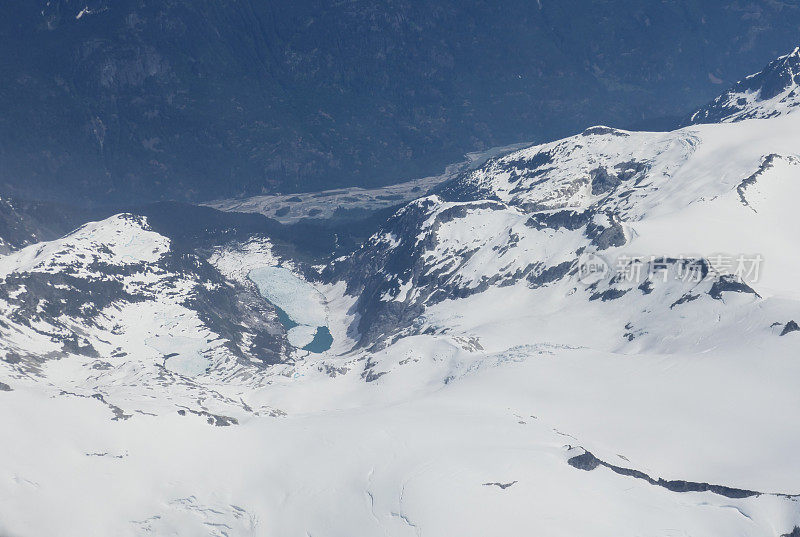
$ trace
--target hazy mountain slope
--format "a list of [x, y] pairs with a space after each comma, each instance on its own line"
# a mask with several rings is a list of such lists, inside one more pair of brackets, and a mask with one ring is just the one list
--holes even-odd
[[300, 2], [149, 0], [12, 0], [0, 7], [0, 30], [6, 54], [0, 73], [7, 82], [0, 91], [3, 114], [0, 118], [0, 185], [31, 197], [56, 199], [78, 195], [96, 200], [211, 199], [229, 195], [321, 190], [346, 185], [372, 186], [427, 176], [460, 159], [465, 152], [527, 140], [552, 139], [597, 123], [623, 125], [652, 117], [677, 116], [719, 93], [717, 84], [737, 80], [796, 41], [800, 12], [794, 3], [757, 0], [730, 2], [597, 1], [448, 1], [436, 3], [308, 0]]
[[86, 221], [91, 213], [85, 210], [62, 204], [43, 202], [34, 202], [18, 199], [5, 197], [0, 199], [0, 255], [8, 253], [33, 243], [57, 238], [74, 229]]

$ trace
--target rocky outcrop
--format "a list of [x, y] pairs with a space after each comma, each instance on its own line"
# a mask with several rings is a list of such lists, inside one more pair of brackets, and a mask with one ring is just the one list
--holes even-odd
[[785, 336], [791, 333], [796, 332], [800, 332], [800, 327], [793, 319], [786, 324], [780, 334], [780, 336]]
[[704, 107], [692, 114], [685, 124], [714, 123], [773, 117], [788, 113], [800, 107], [800, 46], [788, 54], [776, 59], [768, 64], [764, 70], [749, 76], [736, 84], [729, 90]]

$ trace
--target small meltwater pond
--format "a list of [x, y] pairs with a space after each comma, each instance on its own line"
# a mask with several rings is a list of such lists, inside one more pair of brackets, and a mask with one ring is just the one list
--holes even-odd
[[311, 285], [297, 277], [288, 269], [281, 267], [262, 267], [251, 270], [247, 277], [257, 286], [261, 295], [277, 308], [280, 322], [287, 330], [289, 343], [294, 347], [314, 353], [321, 353], [330, 349], [333, 339], [329, 330], [325, 297]]

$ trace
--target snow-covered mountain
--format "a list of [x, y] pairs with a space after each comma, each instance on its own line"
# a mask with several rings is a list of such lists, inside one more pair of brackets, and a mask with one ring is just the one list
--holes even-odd
[[795, 110], [800, 104], [800, 46], [790, 53], [774, 60], [762, 71], [749, 76], [707, 105], [690, 116], [689, 123], [711, 123], [737, 121], [748, 119], [775, 117]]
[[119, 392], [122, 382], [150, 391], [155, 384], [169, 388], [171, 394], [158, 398], [161, 405], [177, 398], [179, 384], [189, 391], [180, 397], [192, 399], [205, 382], [256, 377], [265, 367], [288, 360], [288, 346], [274, 308], [251, 289], [226, 278], [208, 262], [196, 256], [172, 251], [170, 240], [152, 230], [144, 217], [124, 214], [87, 224], [58, 240], [37, 243], [0, 258], [0, 302], [3, 314], [0, 324], [0, 357], [10, 368], [11, 377], [51, 379], [52, 371], [70, 362], [75, 369], [58, 386], [64, 393], [97, 398], [113, 409], [116, 417], [128, 417], [143, 406], [122, 408], [108, 399], [108, 393]]
[[[561, 312], [565, 317], [559, 325], [570, 327], [569, 317], [580, 316], [605, 320], [591, 336], [565, 332], [563, 343], [593, 342], [611, 350], [664, 351], [680, 346], [697, 349], [712, 343], [757, 310], [764, 319], [749, 329], [767, 335], [773, 322], [785, 324], [792, 313], [774, 305], [773, 297], [798, 298], [794, 268], [799, 261], [794, 228], [782, 224], [800, 192], [798, 147], [800, 137], [796, 115], [765, 122], [699, 126], [668, 133], [634, 133], [597, 126], [571, 138], [514, 152], [439, 188], [436, 192], [407, 206], [353, 256], [329, 269], [331, 279], [347, 278], [350, 292], [358, 297], [359, 324], [365, 344], [385, 337], [453, 328], [431, 312], [450, 309], [454, 300], [529, 293], [525, 309], [551, 321]], [[578, 281], [583, 260], [591, 255], [602, 260], [609, 272], [587, 286]], [[697, 318], [719, 317], [714, 325], [697, 324]]]
[[800, 531], [800, 432], [791, 419], [800, 409], [800, 288], [796, 276], [800, 255], [793, 210], [800, 195], [800, 113], [773, 96], [791, 96], [796, 79], [774, 77], [796, 52], [746, 80], [762, 89], [743, 114], [660, 134], [595, 127], [565, 139], [516, 151], [452, 178], [399, 210], [354, 253], [315, 267], [277, 254], [269, 238], [254, 237], [186, 253], [139, 216], [124, 214], [86, 225], [61, 239], [30, 245], [0, 258], [0, 418], [12, 440], [0, 444], [0, 533], [6, 535], [468, 535], [658, 535], [796, 537]]

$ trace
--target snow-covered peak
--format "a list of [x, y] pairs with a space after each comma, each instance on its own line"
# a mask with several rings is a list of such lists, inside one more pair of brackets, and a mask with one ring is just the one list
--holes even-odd
[[751, 75], [738, 83], [725, 93], [693, 114], [687, 122], [692, 124], [740, 121], [747, 119], [762, 119], [790, 113], [800, 107], [800, 47], [796, 47], [793, 51], [770, 62], [763, 71]]
[[119, 266], [155, 262], [169, 250], [170, 243], [169, 239], [151, 230], [144, 217], [127, 214], [119, 214], [98, 222], [87, 223], [70, 234], [60, 239], [48, 242], [34, 244], [0, 260], [0, 276], [4, 276], [12, 272], [44, 272], [53, 273], [63, 271], [66, 267], [85, 268], [97, 263]]
[[543, 210], [571, 209], [582, 210], [592, 207], [598, 209], [611, 209], [638, 215], [645, 211], [650, 200], [648, 193], [660, 188], [676, 173], [692, 154], [698, 142], [695, 133], [688, 131], [664, 133], [630, 132], [597, 125], [577, 135], [550, 143], [529, 147], [492, 161], [485, 166], [442, 186], [441, 195], [450, 201], [474, 201], [484, 199], [494, 199], [518, 208], [527, 213]]
[[[693, 126], [667, 133], [632, 132], [597, 126], [570, 138], [517, 151], [442, 185], [432, 194], [402, 208], [353, 256], [332, 273], [348, 281], [348, 292], [358, 297], [359, 329], [364, 344], [389, 339], [403, 329], [402, 335], [435, 330], [450, 323], [431, 316], [437, 308], [457, 308], [467, 299], [494, 301], [507, 289], [513, 289], [527, 313], [540, 310], [546, 318], [554, 307], [576, 314], [566, 304], [573, 303], [576, 310], [612, 320], [610, 312], [623, 303], [616, 326], [592, 345], [624, 340], [626, 346], [646, 345], [650, 351], [671, 352], [677, 348], [697, 348], [699, 339], [675, 339], [668, 332], [690, 318], [720, 315], [730, 323], [740, 322], [733, 308], [721, 308], [720, 287], [741, 292], [749, 307], [763, 296], [796, 296], [795, 268], [800, 260], [795, 246], [796, 238], [780, 224], [797, 196], [799, 113], [757, 122], [741, 122]], [[619, 287], [615, 273], [588, 289], [575, 283], [583, 254], [596, 254], [617, 270], [625, 270], [621, 260], [641, 257], [658, 259], [679, 273], [682, 259], [717, 268], [716, 259], [769, 260], [763, 274], [748, 280], [752, 287], [721, 277], [732, 270], [709, 271], [702, 283], [703, 289], [676, 285], [658, 294], [640, 280], [632, 291]], [[632, 340], [626, 325], [637, 326], [649, 337]], [[496, 319], [501, 312], [481, 307], [475, 311], [488, 311], [478, 324]], [[770, 312], [758, 331], [780, 319], [783, 313]], [[708, 345], [716, 344], [711, 330], [703, 324]]]
[[274, 327], [278, 324], [273, 310], [251, 290], [238, 282], [230, 280], [199, 256], [172, 250], [170, 239], [153, 230], [144, 216], [119, 214], [101, 221], [88, 223], [60, 239], [37, 243], [0, 258], [0, 360], [11, 358], [23, 370], [40, 374], [42, 359], [78, 356], [89, 359], [105, 359], [110, 365], [121, 366], [120, 359], [130, 354], [135, 357], [131, 366], [139, 373], [145, 369], [152, 375], [161, 375], [154, 363], [183, 376], [227, 374], [244, 365], [280, 362], [284, 354], [284, 336]]

